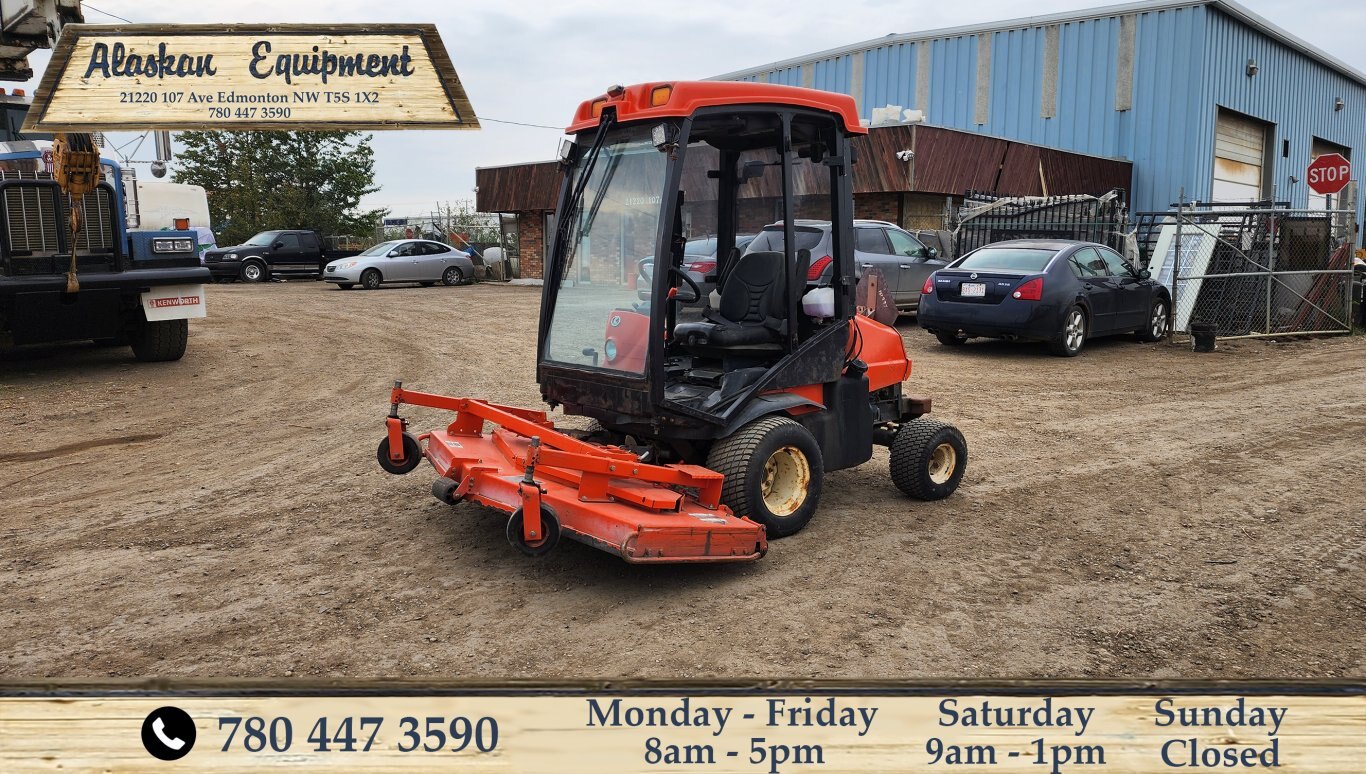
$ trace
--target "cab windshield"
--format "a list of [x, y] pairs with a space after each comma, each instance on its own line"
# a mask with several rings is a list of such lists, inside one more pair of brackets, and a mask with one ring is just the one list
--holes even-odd
[[570, 206], [562, 227], [562, 255], [558, 257], [559, 275], [546, 278], [559, 285], [547, 330], [545, 359], [559, 363], [644, 374], [649, 312], [644, 300], [648, 298], [668, 157], [653, 145], [650, 126], [610, 128], [596, 156], [589, 150], [595, 137], [590, 133], [578, 138], [583, 149], [570, 171], [570, 190], [583, 192]]

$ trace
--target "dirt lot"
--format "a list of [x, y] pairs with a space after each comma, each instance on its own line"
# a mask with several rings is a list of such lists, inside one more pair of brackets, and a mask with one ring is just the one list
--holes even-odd
[[[210, 318], [192, 324], [189, 355], [177, 364], [133, 365], [126, 350], [80, 346], [0, 355], [0, 408], [9, 430], [0, 440], [0, 676], [687, 677], [691, 676], [948, 677], [990, 676], [1323, 677], [1366, 674], [1366, 644], [1358, 625], [1366, 614], [1366, 338], [1222, 344], [1216, 355], [1126, 341], [1095, 342], [1080, 358], [1062, 361], [1035, 346], [982, 343], [947, 351], [908, 321], [900, 326], [915, 360], [914, 389], [936, 396], [936, 413], [959, 424], [971, 445], [970, 469], [958, 494], [935, 505], [906, 500], [889, 484], [885, 449], [864, 467], [830, 475], [821, 511], [805, 533], [773, 544], [765, 560], [740, 567], [637, 567], [570, 541], [542, 561], [527, 560], [505, 543], [503, 516], [468, 504], [449, 509], [428, 494], [429, 474], [389, 477], [374, 462], [392, 378], [421, 389], [537, 405], [533, 362], [537, 288], [475, 287], [341, 292], [308, 282], [211, 288]], [[444, 423], [442, 415], [414, 413], [418, 430]]]

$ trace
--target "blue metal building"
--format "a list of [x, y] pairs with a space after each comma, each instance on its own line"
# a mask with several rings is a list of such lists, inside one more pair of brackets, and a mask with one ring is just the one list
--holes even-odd
[[1288, 199], [1294, 207], [1325, 206], [1322, 197], [1312, 196], [1304, 180], [1307, 164], [1318, 153], [1366, 148], [1366, 76], [1229, 0], [1157, 0], [997, 23], [885, 37], [716, 77], [814, 87], [853, 95], [866, 119], [875, 108], [892, 105], [921, 112], [927, 123], [1134, 162], [1130, 202], [1135, 210], [1165, 210], [1183, 191], [1188, 200]]

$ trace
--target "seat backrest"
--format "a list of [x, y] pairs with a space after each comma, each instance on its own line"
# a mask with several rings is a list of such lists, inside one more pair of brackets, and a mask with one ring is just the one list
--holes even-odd
[[785, 319], [785, 257], [783, 252], [764, 251], [743, 254], [729, 274], [722, 289], [718, 311], [721, 316], [731, 322], [743, 324], [763, 323], [769, 318]]

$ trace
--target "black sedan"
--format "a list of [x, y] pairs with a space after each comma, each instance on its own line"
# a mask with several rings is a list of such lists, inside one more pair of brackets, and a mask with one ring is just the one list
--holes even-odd
[[1084, 242], [1047, 240], [1017, 240], [992, 244], [969, 253], [929, 277], [923, 287], [917, 322], [946, 345], [957, 346], [976, 336], [1048, 342], [1056, 355], [1075, 357], [1089, 338], [1132, 332], [1142, 341], [1158, 341], [1167, 335], [1171, 302], [1168, 290], [1150, 278], [1147, 270], [1136, 270], [1120, 254], [1102, 245]]

